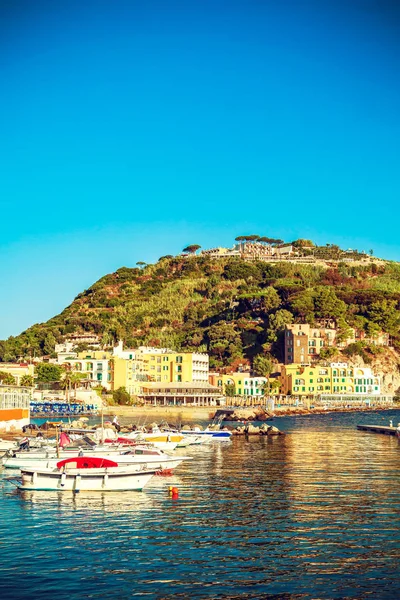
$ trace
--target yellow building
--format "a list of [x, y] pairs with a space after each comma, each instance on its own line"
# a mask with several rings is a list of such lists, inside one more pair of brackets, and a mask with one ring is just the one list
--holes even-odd
[[143, 364], [143, 368], [141, 372], [146, 374], [150, 381], [161, 382], [208, 382], [209, 362], [208, 355], [197, 353], [181, 353], [166, 351], [161, 353], [157, 352], [146, 352], [144, 353], [136, 352], [136, 359]]
[[15, 385], [20, 386], [21, 384], [22, 377], [26, 375], [34, 377], [34, 365], [26, 363], [0, 363], [0, 371], [8, 374], [15, 378]]
[[70, 365], [70, 368], [85, 375], [88, 380], [97, 385], [101, 385], [107, 389], [113, 389], [112, 382], [112, 376], [110, 359], [111, 355], [110, 352], [100, 351], [86, 351], [78, 353], [77, 355], [73, 353], [68, 357], [62, 359], [62, 364]]
[[364, 368], [352, 367], [345, 363], [331, 363], [330, 366], [318, 366], [293, 364], [283, 366], [281, 374], [281, 392], [286, 395], [294, 395], [298, 396], [305, 395], [336, 394], [380, 394], [380, 378], [373, 373], [370, 368]]
[[116, 390], [123, 387], [132, 395], [138, 395], [142, 390], [143, 381], [147, 381], [147, 376], [140, 371], [142, 365], [135, 359], [128, 359], [115, 356], [111, 360], [111, 369], [112, 389]]
[[209, 361], [208, 354], [177, 352], [163, 348], [143, 347], [124, 350], [122, 342], [115, 346], [111, 362], [112, 379], [112, 389], [117, 389], [124, 386], [131, 395], [141, 394], [143, 382], [149, 382], [170, 383], [177, 382], [181, 383], [188, 382], [208, 383]]

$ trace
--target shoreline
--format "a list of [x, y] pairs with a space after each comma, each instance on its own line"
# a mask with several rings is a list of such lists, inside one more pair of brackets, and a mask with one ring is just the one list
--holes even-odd
[[[223, 409], [223, 407], [157, 407], [151, 406], [145, 407], [114, 406], [110, 407], [105, 407], [103, 413], [104, 417], [112, 417], [116, 415], [123, 418], [156, 419], [160, 418], [168, 421], [169, 418], [183, 421], [187, 420], [191, 421], [200, 420], [212, 420], [217, 410]], [[269, 420], [289, 416], [307, 416], [315, 414], [325, 414], [355, 412], [363, 412], [367, 413], [381, 411], [400, 410], [400, 405], [397, 404], [392, 406], [358, 407], [332, 407], [328, 409], [316, 408], [309, 409], [292, 407], [277, 407]], [[249, 407], [239, 407], [235, 410], [242, 412], [247, 411], [252, 412], [253, 408]]]

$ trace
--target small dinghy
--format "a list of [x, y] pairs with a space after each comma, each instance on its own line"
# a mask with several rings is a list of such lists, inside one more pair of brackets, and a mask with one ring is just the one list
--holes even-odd
[[157, 469], [149, 468], [139, 471], [135, 465], [120, 465], [115, 461], [104, 458], [84, 456], [67, 458], [58, 462], [55, 468], [29, 468], [21, 469], [21, 477], [16, 479], [17, 487], [22, 490], [71, 491], [76, 493], [80, 491], [141, 491], [155, 473]]

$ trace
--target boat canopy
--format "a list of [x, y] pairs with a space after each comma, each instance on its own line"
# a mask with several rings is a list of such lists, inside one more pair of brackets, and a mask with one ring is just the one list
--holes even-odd
[[73, 468], [99, 468], [114, 467], [118, 467], [118, 463], [111, 460], [105, 458], [95, 457], [73, 457], [62, 460], [57, 463], [57, 468], [60, 469], [68, 465]]

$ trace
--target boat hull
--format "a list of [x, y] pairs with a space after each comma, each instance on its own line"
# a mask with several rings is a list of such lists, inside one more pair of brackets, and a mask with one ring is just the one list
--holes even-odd
[[[101, 458], [113, 458], [118, 461], [118, 465], [128, 465], [134, 468], [141, 469], [149, 467], [159, 470], [172, 470], [176, 468], [185, 460], [191, 460], [191, 457], [174, 457], [151, 455], [117, 455], [119, 456], [103, 454], [105, 455], [95, 455]], [[10, 469], [48, 469], [55, 468], [62, 457], [43, 458], [25, 457], [9, 458], [3, 459], [3, 467]]]
[[210, 431], [206, 430], [202, 431], [188, 431], [182, 430], [182, 434], [185, 436], [193, 436], [204, 437], [212, 441], [226, 441], [230, 440], [231, 436], [232, 435], [230, 431]]
[[154, 471], [134, 472], [131, 470], [123, 470], [118, 467], [116, 472], [114, 468], [104, 469], [70, 469], [65, 472], [50, 470], [21, 470], [21, 480], [17, 486], [20, 490], [35, 490], [65, 492], [96, 491], [102, 492], [111, 491], [141, 491], [154, 475]]

